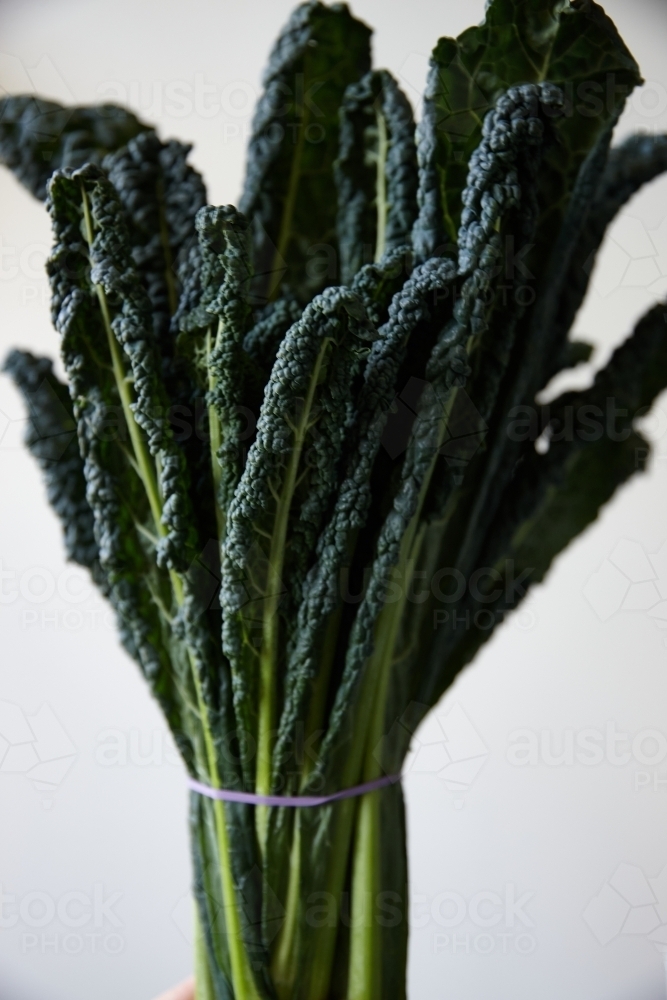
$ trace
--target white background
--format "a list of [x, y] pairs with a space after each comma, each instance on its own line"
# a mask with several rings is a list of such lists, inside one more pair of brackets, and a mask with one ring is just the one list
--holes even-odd
[[[606, 561], [612, 557], [640, 581], [655, 570], [645, 561], [667, 541], [667, 403], [663, 397], [647, 430], [657, 442], [650, 472], [624, 488], [596, 523], [561, 557], [518, 615], [501, 628], [437, 710], [450, 718], [448, 757], [477, 755], [483, 767], [456, 790], [436, 772], [448, 758], [443, 734], [423, 733], [435, 748], [419, 754], [406, 779], [414, 915], [409, 974], [411, 1000], [655, 1000], [666, 996], [662, 954], [646, 934], [657, 918], [667, 923], [667, 887], [649, 886], [667, 864], [667, 756], [656, 751], [667, 732], [667, 635], [647, 610], [616, 610], [615, 587], [622, 578]], [[70, 739], [73, 763], [54, 791], [39, 790], [25, 774], [0, 769], [0, 882], [0, 998], [6, 1000], [146, 1000], [190, 972], [186, 795], [181, 766], [175, 761], [159, 713], [80, 574], [67, 579], [59, 527], [48, 507], [38, 470], [21, 445], [23, 409], [7, 378], [0, 379], [0, 559], [5, 573], [0, 608], [2, 698], [30, 717], [46, 704]], [[65, 102], [125, 101], [168, 136], [191, 140], [213, 203], [234, 202], [240, 190], [247, 128], [265, 57], [291, 6], [284, 0], [114, 0], [4, 0], [0, 9], [0, 85], [14, 93], [32, 89]], [[599, 346], [593, 362], [600, 365], [648, 306], [667, 292], [667, 181], [658, 181], [631, 202], [611, 233], [575, 330]], [[0, 353], [14, 344], [56, 356], [42, 262], [51, 237], [45, 211], [5, 171], [0, 174]], [[358, 0], [354, 11], [375, 26], [375, 59], [399, 76], [416, 104], [430, 50], [441, 34], [456, 34], [482, 17], [483, 0]], [[660, 0], [610, 0], [607, 6], [650, 82], [634, 99], [618, 130], [667, 130], [666, 7]], [[545, 763], [570, 737], [609, 728], [624, 737], [593, 766]], [[70, 897], [70, 914], [83, 913], [79, 928], [49, 915], [49, 907], [75, 892], [91, 898], [96, 890], [109, 904], [97, 923], [78, 897]], [[524, 767], [511, 762], [516, 729], [546, 734], [545, 752]], [[195, 109], [176, 103], [174, 85], [183, 82], [193, 95], [198, 76], [210, 89]], [[621, 933], [613, 934], [627, 906], [607, 881], [615, 883], [639, 908]], [[112, 743], [127, 755], [104, 765], [103, 747]], [[502, 908], [511, 896], [524, 899], [516, 916]], [[464, 743], [452, 739], [451, 722], [462, 718]], [[52, 597], [38, 598], [50, 579], [61, 586]], [[632, 750], [632, 736], [655, 730], [660, 740], [640, 739]], [[454, 927], [462, 902], [472, 904]], [[490, 894], [477, 912], [478, 893]]]

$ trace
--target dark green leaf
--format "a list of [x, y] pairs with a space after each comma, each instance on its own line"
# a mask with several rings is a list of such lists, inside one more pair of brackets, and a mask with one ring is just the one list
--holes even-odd
[[[360, 304], [352, 290], [337, 288], [323, 291], [304, 311], [303, 316], [288, 331], [280, 347], [265, 394], [257, 426], [257, 434], [229, 509], [227, 533], [223, 549], [223, 581], [221, 594], [224, 646], [234, 671], [235, 697], [245, 734], [255, 734], [259, 724], [263, 772], [257, 783], [268, 792], [271, 778], [270, 754], [262, 743], [277, 725], [277, 682], [290, 634], [283, 617], [299, 598], [304, 577], [326, 509], [338, 482], [340, 460], [353, 423], [352, 390], [375, 331], [368, 321], [356, 319], [345, 306]], [[255, 704], [261, 706], [259, 721], [252, 716], [253, 692]]]
[[[461, 602], [448, 605], [449, 621], [433, 633], [433, 622], [426, 617], [423, 629], [431, 631], [430, 667], [415, 697], [430, 704], [493, 631], [488, 622], [465, 629], [452, 627], [455, 612], [461, 622], [475, 622], [475, 613], [484, 608], [496, 616], [496, 624], [523, 598], [529, 587], [543, 579], [555, 557], [597, 517], [600, 509], [623, 483], [646, 467], [650, 446], [633, 427], [634, 419], [645, 414], [659, 393], [667, 387], [667, 306], [654, 307], [638, 324], [634, 333], [614, 354], [589, 390], [566, 393], [539, 413], [528, 406], [513, 414], [506, 431], [524, 440], [521, 458], [496, 515], [478, 544], [472, 567], [488, 567], [497, 573], [492, 589], [498, 588], [496, 599], [476, 601], [468, 594]], [[545, 453], [535, 449], [535, 439], [544, 426]], [[472, 568], [458, 564], [467, 576]]]
[[615, 122], [628, 94], [641, 80], [637, 66], [603, 9], [589, 0], [581, 0], [568, 6], [563, 0], [491, 0], [483, 25], [469, 29], [456, 39], [441, 38], [433, 53], [418, 144], [420, 164], [420, 215], [414, 234], [416, 254], [423, 257], [457, 240], [461, 211], [461, 194], [465, 185], [469, 160], [480, 139], [483, 116], [503, 89], [517, 83], [549, 80], [564, 89], [568, 112], [558, 125], [559, 142], [548, 155], [541, 174], [539, 198], [543, 216], [539, 242], [547, 249], [558, 230], [580, 167], [610, 122]]
[[[604, 171], [593, 191], [589, 192], [587, 210], [582, 213], [583, 224], [580, 232], [566, 259], [567, 266], [563, 271], [561, 280], [555, 287], [552, 294], [551, 320], [553, 324], [553, 350], [557, 350], [565, 340], [586, 293], [599, 249], [607, 229], [623, 205], [645, 184], [650, 182], [667, 170], [667, 136], [634, 135], [610, 150]], [[555, 360], [554, 372], [573, 363], [564, 355]]]
[[154, 132], [145, 132], [130, 140], [126, 146], [105, 158], [104, 167], [126, 211], [135, 262], [151, 302], [154, 332], [163, 355], [169, 359], [173, 353], [173, 344], [170, 336], [171, 318], [176, 313], [182, 289], [181, 272], [186, 269], [188, 252], [196, 242], [195, 219], [198, 210], [206, 204], [206, 192], [201, 176], [186, 162], [191, 147], [175, 141], [162, 143]]
[[[158, 525], [133, 448], [128, 418], [136, 404], [123, 399], [128, 374], [133, 374], [132, 361], [144, 364], [151, 337], [149, 305], [132, 265], [129, 241], [114, 190], [99, 168], [90, 165], [78, 172], [57, 174], [50, 185], [49, 208], [54, 224], [55, 248], [47, 266], [52, 280], [54, 322], [62, 338], [62, 351], [70, 385], [89, 504], [92, 509], [100, 562], [108, 581], [111, 599], [136, 649], [141, 666], [166, 710], [177, 737], [182, 740], [186, 725], [177, 710], [170, 667], [175, 655], [168, 622], [171, 597], [168, 575], [155, 565], [156, 550], [159, 546]], [[155, 445], [163, 433], [159, 417], [151, 408], [144, 422]], [[166, 496], [179, 491], [168, 462], [164, 463], [160, 477]], [[134, 399], [148, 409], [146, 394], [150, 386], [135, 379]], [[176, 503], [169, 517], [177, 533], [170, 536], [177, 548], [179, 507]], [[163, 525], [163, 539], [169, 543], [171, 528]], [[156, 474], [151, 486], [157, 491]], [[172, 559], [168, 548], [164, 557]]]
[[264, 78], [264, 90], [255, 115], [248, 154], [247, 176], [239, 208], [252, 222], [257, 294], [264, 299], [274, 299], [283, 284], [295, 293], [302, 302], [308, 301], [319, 289], [338, 280], [336, 229], [336, 191], [332, 168], [339, 149], [339, 110], [346, 87], [370, 70], [369, 27], [353, 18], [346, 4], [327, 6], [315, 0], [309, 0], [294, 11], [273, 50]]
[[[179, 352], [188, 358], [194, 379], [206, 399], [208, 416], [209, 458], [218, 525], [217, 532], [220, 541], [224, 536], [227, 510], [242, 470], [243, 458], [241, 437], [248, 419], [242, 416], [249, 402], [255, 402], [260, 375], [243, 348], [243, 342], [251, 320], [251, 292], [252, 270], [247, 219], [231, 206], [218, 208], [204, 207], [197, 216], [200, 262], [198, 277], [199, 291], [196, 306], [180, 317]], [[255, 393], [248, 391], [254, 382]]]
[[46, 198], [48, 180], [57, 169], [68, 167], [79, 167], [88, 162], [100, 163], [105, 155], [123, 146], [134, 137], [148, 128], [130, 112], [114, 105], [68, 108], [32, 95], [17, 95], [0, 99], [0, 160], [34, 196], [41, 200]]
[[417, 166], [413, 116], [409, 102], [389, 72], [382, 70], [371, 72], [346, 90], [340, 114], [340, 154], [334, 166], [338, 193], [338, 218], [337, 223], [341, 283], [349, 284], [363, 264], [380, 260], [385, 251], [408, 244], [417, 212]]
[[28, 408], [28, 423], [26, 435], [26, 445], [41, 467], [45, 480], [48, 499], [62, 523], [66, 551], [69, 558], [92, 571], [99, 585], [104, 586], [94, 534], [93, 514], [86, 498], [86, 487], [69, 389], [54, 376], [52, 362], [46, 358], [38, 358], [27, 352], [12, 350], [6, 359], [4, 366], [22, 393]]

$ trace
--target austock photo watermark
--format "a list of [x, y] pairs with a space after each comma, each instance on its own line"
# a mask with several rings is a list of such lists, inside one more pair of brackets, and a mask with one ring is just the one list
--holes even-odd
[[8, 776], [20, 776], [30, 781], [40, 795], [43, 807], [49, 809], [53, 803], [52, 796], [69, 773], [78, 755], [78, 750], [50, 705], [44, 703], [36, 712], [27, 713], [18, 705], [3, 699], [0, 703], [0, 780]]
[[[630, 539], [620, 539], [614, 546], [608, 556], [586, 582], [583, 591], [584, 596], [599, 620], [605, 622], [623, 613], [643, 616], [656, 628], [667, 632], [667, 541], [651, 553], [638, 541]], [[667, 633], [664, 641], [667, 646]]]
[[[385, 741], [390, 746], [405, 741], [408, 734], [410, 748], [402, 768], [403, 776], [437, 778], [447, 791], [453, 794], [453, 803], [456, 810], [463, 807], [466, 794], [476, 781], [489, 756], [489, 748], [459, 701], [449, 707], [439, 706], [429, 712], [426, 706], [411, 704], [401, 718], [394, 721], [385, 737], [381, 739], [374, 751], [375, 758], [381, 764], [384, 758]], [[423, 719], [417, 729], [411, 724], [411, 717]]]
[[538, 942], [534, 921], [529, 908], [535, 894], [529, 891], [521, 891], [515, 883], [508, 882], [498, 890], [482, 890], [469, 894], [453, 891], [443, 891], [433, 895], [413, 893], [410, 899], [409, 924], [413, 932], [423, 932], [425, 928], [432, 929], [431, 943], [434, 954], [454, 958], [459, 957], [501, 955], [530, 956], [538, 949]]
[[[131, 107], [139, 114], [151, 119], [182, 119], [197, 118], [209, 121], [221, 120], [223, 141], [245, 138], [250, 134], [250, 124], [256, 104], [262, 92], [255, 82], [244, 79], [211, 81], [200, 71], [187, 78], [163, 79], [105, 80], [96, 85], [96, 99], [101, 103], [113, 103]], [[619, 98], [628, 97], [633, 117], [650, 125], [663, 119], [667, 113], [667, 88], [659, 81], [647, 81], [631, 94], [627, 83], [619, 81], [616, 73], [608, 72], [603, 79], [581, 80], [575, 84], [569, 80], [563, 87], [564, 107], [557, 113], [566, 117], [596, 118], [614, 112]], [[313, 119], [311, 124], [318, 125], [317, 119], [325, 117], [317, 95], [328, 82], [297, 72], [288, 83], [284, 78], [272, 82], [272, 115], [277, 118], [292, 116]], [[398, 79], [418, 106], [428, 70], [429, 55], [411, 52], [398, 71]], [[441, 127], [455, 139], [461, 137], [461, 125], [457, 119], [458, 107], [449, 112], [446, 106], [442, 110]], [[472, 82], [468, 101], [472, 111], [487, 108], [486, 97]], [[324, 125], [305, 133], [305, 141], [318, 142], [324, 138]], [[288, 125], [277, 134], [268, 130], [267, 139], [280, 142], [290, 130]]]
[[[375, 925], [384, 928], [397, 928], [406, 920], [411, 935], [428, 936], [429, 948], [433, 954], [447, 958], [483, 958], [493, 955], [526, 957], [535, 953], [539, 943], [531, 907], [535, 893], [509, 881], [492, 889], [483, 889], [470, 892], [448, 889], [427, 893], [411, 892], [406, 902], [397, 891], [385, 890], [374, 895], [367, 893], [362, 905], [353, 914], [350, 893], [345, 890], [339, 897], [327, 891], [316, 891], [306, 896], [303, 902], [305, 923], [310, 927], [320, 929], [340, 923], [352, 930]], [[191, 946], [194, 940], [192, 896], [186, 892], [181, 895], [171, 910], [171, 919], [185, 941]], [[265, 897], [270, 895], [274, 917], [272, 927], [274, 936], [278, 934], [285, 915], [284, 908], [258, 871]], [[220, 917], [224, 914], [215, 905]]]
[[[667, 790], [667, 732], [652, 725], [630, 727], [615, 718], [590, 726], [553, 730], [528, 727], [514, 729], [508, 736], [506, 759], [513, 767], [528, 768], [586, 768], [606, 766], [631, 772], [634, 792], [662, 794]], [[667, 631], [667, 542], [649, 552], [637, 540], [621, 539], [614, 546], [608, 556], [584, 584], [583, 595], [601, 624], [626, 614], [645, 620], [646, 627]]]
[[[406, 604], [418, 607], [426, 604], [434, 630], [446, 627], [456, 630], [490, 630], [508, 615], [512, 606], [524, 596], [531, 582], [532, 569], [516, 566], [513, 560], [507, 558], [501, 566], [477, 567], [468, 577], [455, 567], [443, 567], [431, 573], [417, 570], [407, 576], [396, 568], [390, 571], [380, 596], [385, 605]], [[11, 567], [7, 560], [0, 560], [0, 608], [17, 616], [22, 630], [81, 632], [100, 630], [115, 631], [116, 618], [113, 610], [94, 589], [87, 571], [77, 566], [68, 566], [55, 571], [45, 566]], [[202, 611], [219, 611], [219, 568], [204, 550], [192, 568], [197, 577]], [[363, 599], [369, 574], [357, 584], [352, 584], [349, 568], [343, 567], [334, 581], [341, 604], [358, 605]], [[536, 623], [534, 612], [519, 608], [515, 624], [521, 629], [532, 629]], [[260, 602], [249, 592], [245, 606], [251, 626], [254, 612], [261, 613]], [[485, 606], [473, 611], [469, 609], [458, 610], [458, 605], [465, 597]], [[287, 588], [284, 584], [280, 594], [287, 595]]]
[[[197, 119], [216, 126], [222, 143], [246, 142], [252, 132], [254, 112], [263, 90], [258, 81], [241, 77], [230, 79], [212, 79], [201, 71], [168, 80], [164, 78], [104, 79], [92, 82], [92, 94], [85, 103], [113, 104], [131, 107], [134, 112], [147, 120], [179, 123]], [[267, 142], [322, 143], [327, 139], [326, 90], [328, 80], [297, 71], [291, 79], [280, 78], [272, 81], [270, 89], [271, 120], [267, 123], [263, 137]], [[564, 107], [559, 113], [567, 117], [595, 118], [613, 113], [620, 98], [627, 96], [632, 119], [647, 130], [660, 130], [667, 115], [667, 88], [659, 81], [648, 80], [630, 94], [628, 84], [609, 71], [605, 76], [563, 85]], [[67, 105], [80, 104], [67, 81], [67, 72], [44, 53], [32, 67], [12, 53], [0, 53], [0, 68], [3, 80], [13, 93], [43, 93]], [[412, 52], [405, 56], [397, 76], [415, 106], [419, 107], [429, 62], [429, 53]], [[466, 137], [461, 134], [460, 109], [455, 105], [448, 111], [446, 94], [440, 125], [455, 143]], [[480, 112], [487, 107], [486, 96], [472, 83], [468, 99], [470, 110]]]
[[[104, 769], [129, 768], [182, 767], [182, 760], [166, 727], [147, 728], [107, 725], [97, 733], [92, 743], [77, 745], [66, 731], [51, 705], [45, 703], [35, 712], [26, 711], [19, 705], [4, 699], [0, 704], [0, 775], [22, 776], [31, 782], [36, 791], [53, 793], [64, 780], [79, 757], [89, 755], [97, 766]], [[428, 706], [411, 703], [402, 717], [394, 721], [385, 737], [375, 746], [374, 757], [382, 764], [385, 740], [410, 742], [410, 749], [402, 773], [437, 777], [447, 790], [459, 795], [471, 789], [489, 755], [489, 749], [462, 705], [457, 701], [454, 705], [429, 712]], [[305, 764], [311, 770], [319, 762], [318, 749], [324, 730], [307, 731], [304, 722], [298, 722], [292, 739], [284, 744], [284, 759], [295, 764], [299, 776]], [[256, 754], [256, 745], [251, 736], [232, 729], [219, 747], [222, 759], [233, 765], [253, 760]], [[425, 717], [425, 721], [417, 728], [412, 720]]]
[[595, 295], [604, 301], [620, 290], [635, 290], [644, 289], [648, 292], [655, 288], [656, 297], [662, 297], [664, 281], [667, 276], [667, 215], [650, 228], [629, 209], [621, 212], [607, 234], [603, 247], [604, 267], [593, 267], [590, 276], [590, 286]]
[[[558, 442], [590, 444], [605, 439], [620, 443], [631, 436], [634, 424], [639, 421], [653, 442], [662, 439], [667, 431], [667, 411], [663, 406], [643, 407], [631, 412], [621, 400], [610, 394], [596, 401], [576, 401], [576, 397], [565, 403], [522, 404], [511, 407], [504, 418], [504, 434], [511, 443], [532, 442], [542, 455]], [[407, 449], [412, 428], [422, 403], [426, 401], [441, 405], [447, 420], [445, 435], [437, 450], [451, 468], [458, 466], [463, 470], [484, 444], [488, 435], [488, 425], [465, 389], [458, 386], [453, 404], [428, 381], [411, 375], [389, 405], [380, 445], [392, 460], [399, 458]], [[203, 395], [188, 403], [173, 403], [161, 410], [152, 409], [154, 416], [166, 419], [177, 443], [184, 444], [196, 440], [204, 444], [210, 442], [207, 399]], [[102, 442], [129, 441], [126, 418], [121, 404], [101, 402], [95, 425], [95, 436]], [[235, 438], [241, 459], [245, 456], [255, 434], [259, 414], [246, 406], [237, 406]], [[21, 446], [21, 433], [28, 422], [23, 410], [11, 414], [0, 412], [0, 447], [13, 449]], [[29, 411], [39, 412], [38, 400], [47, 392], [51, 405], [61, 408], [64, 427], [71, 427], [71, 437], [61, 433], [59, 445], [63, 455], [75, 431], [71, 419], [55, 398], [48, 382], [44, 381], [27, 397]], [[308, 467], [316, 465], [318, 458], [318, 410], [315, 406], [308, 441], [304, 447], [302, 461]], [[290, 420], [298, 419], [304, 400], [295, 393]]]
[[20, 626], [23, 630], [58, 630], [68, 632], [95, 631], [101, 629], [116, 631], [116, 615], [94, 588], [88, 572], [81, 567], [70, 565], [54, 570], [43, 565], [11, 568], [6, 560], [0, 560], [0, 610], [18, 615]]
[[0, 884], [0, 929], [5, 937], [15, 942], [15, 946], [23, 955], [66, 956], [73, 958], [81, 956], [102, 955], [112, 957], [120, 955], [125, 949], [124, 925], [118, 909], [123, 897], [121, 892], [112, 890], [99, 881], [85, 890], [78, 888], [56, 894], [42, 890], [22, 892], [13, 891], [10, 883]]
[[36, 711], [27, 711], [20, 705], [8, 700], [0, 700], [0, 783], [16, 778], [30, 782], [44, 809], [51, 809], [54, 803], [54, 795], [69, 776], [77, 761], [87, 757], [101, 768], [152, 768], [165, 766], [182, 769], [183, 764], [167, 727], [149, 729], [107, 726], [96, 735], [93, 742], [74, 739], [65, 729], [52, 705], [45, 703]]
[[[617, 290], [644, 289], [648, 292], [655, 288], [659, 293], [667, 275], [667, 215], [656, 227], [648, 228], [644, 221], [626, 210], [620, 214], [607, 237], [604, 247], [604, 267], [593, 266], [593, 260], [586, 262], [585, 269], [590, 275], [590, 289], [599, 299], [606, 300]], [[0, 288], [12, 284], [18, 285], [18, 304], [22, 307], [49, 305], [51, 293], [44, 265], [51, 252], [51, 245], [40, 241], [17, 245], [12, 237], [0, 234]], [[497, 263], [488, 269], [493, 277], [505, 279], [478, 293], [488, 303], [502, 309], [513, 303], [521, 308], [527, 308], [535, 302], [538, 293], [528, 264], [533, 245], [527, 242], [517, 247], [513, 236], [506, 235], [503, 247], [499, 249]], [[339, 273], [339, 256], [337, 246], [327, 243], [315, 243], [305, 248], [305, 272], [312, 281], [337, 282]], [[447, 286], [430, 294], [435, 308], [449, 299], [456, 304], [459, 288]], [[279, 277], [286, 272], [287, 265], [265, 233], [264, 244], [273, 248], [272, 269]], [[456, 244], [445, 243], [435, 249], [436, 255], [456, 257]], [[363, 246], [362, 263], [372, 263], [375, 249], [374, 244]]]
[[[463, 795], [472, 787], [489, 755], [489, 749], [461, 704], [457, 702], [453, 706], [429, 712], [428, 706], [411, 703], [403, 717], [394, 721], [386, 734], [375, 747], [374, 756], [381, 768], [384, 756], [385, 743], [409, 742], [410, 750], [402, 768], [402, 775], [418, 775], [436, 778], [446, 790], [454, 794], [454, 804], [458, 809], [463, 803]], [[182, 762], [167, 728], [142, 729], [135, 727], [109, 726], [100, 731], [95, 738], [93, 753], [95, 764], [104, 769], [128, 768], [183, 767]], [[319, 748], [325, 729], [307, 730], [303, 722], [297, 722], [291, 739], [283, 742], [283, 759], [288, 767], [278, 785], [283, 789], [291, 777], [300, 778], [305, 766], [312, 773], [319, 761]], [[252, 734], [234, 728], [218, 743], [221, 760], [233, 766], [251, 763], [257, 756], [257, 744]], [[425, 721], [416, 729], [409, 719], [425, 717]], [[271, 735], [274, 739], [279, 735], [276, 729]], [[289, 770], [289, 765], [294, 765], [295, 771]]]
[[583, 919], [600, 945], [607, 947], [624, 935], [649, 941], [667, 960], [667, 864], [653, 876], [648, 876], [643, 869], [633, 863], [622, 862], [614, 870], [598, 892], [590, 900], [583, 911]]
[[509, 734], [506, 755], [507, 762], [514, 767], [527, 768], [583, 767], [588, 768], [606, 765], [615, 768], [632, 768], [633, 787], [636, 792], [650, 791], [661, 792], [667, 791], [667, 734], [653, 728], [646, 728], [632, 732], [611, 719], [601, 726], [558, 730], [522, 728], [514, 730]]
[[19, 299], [20, 305], [25, 307], [37, 304], [47, 304], [50, 300], [50, 289], [45, 268], [45, 264], [51, 252], [51, 247], [45, 243], [35, 242], [19, 247], [6, 243], [4, 237], [0, 235], [0, 288], [4, 283], [20, 281], [21, 285]]
[[[113, 957], [121, 954], [126, 947], [122, 920], [118, 910], [123, 894], [112, 890], [99, 881], [84, 890], [80, 887], [56, 893], [42, 889], [18, 891], [10, 880], [0, 884], [0, 931], [5, 941], [23, 955], [62, 956], [73, 958], [92, 955]], [[28, 780], [39, 794], [42, 808], [52, 808], [54, 794], [69, 774], [80, 753], [49, 704], [44, 704], [34, 713], [24, 711], [19, 705], [3, 700], [0, 704], [0, 783], [12, 778]]]

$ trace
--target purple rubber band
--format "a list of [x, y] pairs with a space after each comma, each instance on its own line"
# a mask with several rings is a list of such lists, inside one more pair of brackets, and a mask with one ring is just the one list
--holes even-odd
[[258, 806], [295, 807], [312, 807], [358, 796], [377, 790], [400, 781], [402, 776], [395, 774], [381, 777], [369, 782], [327, 795], [317, 796], [300, 796], [260, 795], [255, 793], [213, 788], [188, 776], [187, 783], [190, 789], [202, 795], [212, 799]]

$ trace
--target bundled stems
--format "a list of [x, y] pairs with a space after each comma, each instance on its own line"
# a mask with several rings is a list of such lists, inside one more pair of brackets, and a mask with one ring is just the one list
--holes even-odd
[[[134, 418], [129, 379], [124, 369], [120, 348], [112, 330], [106, 294], [102, 285], [94, 283], [107, 336], [114, 376], [124, 415], [132, 443], [135, 460], [150, 505], [156, 533], [164, 538], [166, 531], [162, 518], [162, 500], [159, 496], [156, 473], [141, 432]], [[241, 1000], [254, 1000], [258, 997], [242, 943], [233, 877], [231, 871], [229, 842], [223, 802], [215, 800], [213, 804], [219, 852], [220, 873], [228, 933], [232, 978], [235, 994]], [[207, 760], [199, 763], [204, 766], [208, 783], [218, 790], [221, 785], [208, 711], [203, 695], [195, 656], [188, 650]], [[94, 235], [89, 203], [85, 188], [82, 182], [81, 193], [86, 240], [90, 248], [93, 243]], [[169, 573], [176, 605], [181, 609], [184, 599], [184, 585], [180, 574], [171, 568]]]
[[[369, 29], [343, 5], [308, 0], [292, 14], [270, 57], [251, 137], [241, 208], [207, 206], [203, 182], [187, 161], [189, 146], [164, 141], [127, 111], [106, 107], [68, 110], [27, 96], [0, 100], [0, 159], [50, 208], [56, 244], [48, 268], [68, 385], [59, 382], [49, 361], [15, 350], [5, 364], [28, 402], [27, 444], [39, 462], [72, 559], [87, 567], [116, 613], [121, 638], [163, 710], [191, 779], [209, 786], [210, 796], [191, 791], [190, 821], [196, 907], [197, 1000], [404, 1000], [407, 947], [407, 861], [402, 791], [398, 784], [313, 808], [225, 802], [227, 792], [288, 796], [329, 794], [400, 772], [414, 729], [493, 630], [476, 622], [483, 611], [497, 625], [642, 462], [649, 447], [633, 425], [667, 384], [667, 330], [662, 306], [650, 311], [586, 391], [565, 394], [548, 408], [535, 401], [551, 377], [590, 355], [590, 348], [567, 339], [606, 228], [627, 198], [667, 167], [665, 137], [635, 138], [610, 150], [612, 130], [640, 71], [612, 24], [597, 4], [489, 3], [483, 25], [458, 39], [440, 38], [434, 50], [420, 126], [392, 74], [371, 67]], [[614, 75], [613, 99], [594, 116], [566, 101], [587, 64], [594, 83]], [[569, 422], [569, 411], [587, 412], [611, 398], [620, 400], [620, 433]], [[516, 438], [516, 411], [527, 413], [528, 432]], [[442, 597], [447, 574], [459, 589]]]

